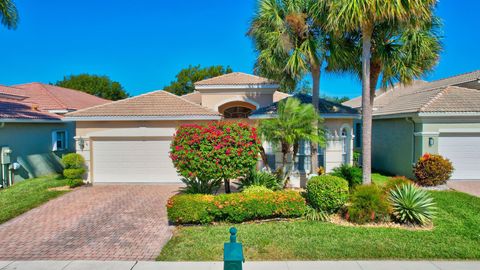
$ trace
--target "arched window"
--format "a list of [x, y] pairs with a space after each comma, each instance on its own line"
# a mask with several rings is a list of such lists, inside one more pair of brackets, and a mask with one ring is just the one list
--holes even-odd
[[252, 112], [252, 110], [248, 108], [244, 107], [232, 107], [224, 110], [223, 114], [224, 118], [248, 118], [248, 117]]
[[252, 111], [256, 109], [256, 106], [250, 103], [243, 101], [233, 101], [224, 104], [218, 107], [218, 111], [222, 114], [223, 114], [224, 118], [248, 118], [252, 112]]

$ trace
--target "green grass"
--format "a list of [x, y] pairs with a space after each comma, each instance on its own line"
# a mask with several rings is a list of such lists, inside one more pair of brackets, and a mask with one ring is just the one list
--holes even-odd
[[379, 173], [372, 173], [371, 178], [372, 178], [372, 182], [378, 185], [382, 186], [387, 182], [390, 177], [390, 176], [383, 175]]
[[47, 176], [49, 177], [44, 177], [26, 180], [17, 183], [6, 189], [0, 190], [0, 224], [13, 218], [23, 213], [67, 192], [69, 191], [49, 191], [48, 188], [58, 187], [67, 185], [67, 180], [60, 179], [56, 176]]
[[[480, 259], [480, 198], [457, 192], [445, 191], [441, 192], [431, 192], [439, 206], [437, 216], [434, 220], [435, 228], [429, 231], [414, 231], [402, 229], [386, 228], [346, 227], [328, 223], [303, 221], [273, 222], [258, 224], [241, 224], [235, 225], [238, 229], [238, 240], [243, 242], [246, 260], [313, 260], [336, 259], [463, 259], [476, 260]], [[231, 225], [221, 225], [178, 227], [173, 237], [162, 250], [157, 260], [177, 261], [181, 260], [194, 261], [222, 260], [223, 244], [229, 237], [228, 230]]]

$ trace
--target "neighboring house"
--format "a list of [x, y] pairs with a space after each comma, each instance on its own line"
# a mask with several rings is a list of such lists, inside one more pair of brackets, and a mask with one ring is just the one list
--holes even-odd
[[[387, 172], [392, 174], [413, 177], [413, 165], [423, 153], [438, 153], [451, 160], [455, 169], [452, 179], [480, 179], [480, 70], [431, 82], [417, 81], [409, 86], [397, 86], [386, 91], [377, 91], [374, 103], [372, 139], [372, 167], [377, 170]], [[356, 98], [342, 104], [356, 108], [361, 108], [361, 98]], [[358, 121], [356, 127], [357, 138], [361, 136], [361, 126]]]
[[[241, 119], [253, 123], [270, 112], [274, 113], [276, 102], [290, 96], [278, 91], [279, 85], [273, 81], [260, 77], [243, 73], [235, 72], [194, 83], [196, 92], [180, 97], [162, 90], [149, 93], [127, 99], [74, 112], [67, 115], [67, 119], [77, 122], [77, 152], [82, 154], [86, 159], [89, 167], [88, 180], [94, 183], [179, 183], [180, 179], [169, 157], [170, 143], [178, 126], [187, 123], [200, 123], [214, 120], [229, 119]], [[342, 133], [349, 141], [345, 144], [351, 146], [352, 134], [352, 120], [358, 116], [356, 111], [344, 106], [320, 100], [320, 104], [325, 116], [325, 127], [329, 130], [331, 142], [323, 152], [327, 169], [339, 165], [344, 161], [340, 144]], [[351, 149], [345, 149], [347, 156], [346, 162], [351, 163]], [[304, 101], [308, 102], [308, 97], [304, 97]], [[262, 109], [269, 110], [262, 113]]]
[[[105, 103], [109, 101], [79, 91], [38, 83], [31, 83], [8, 87], [0, 85], [0, 148], [9, 147], [12, 151], [11, 160], [20, 164], [20, 168], [14, 171], [14, 181], [60, 172], [62, 168], [60, 161], [62, 154], [74, 151], [75, 123], [62, 121], [63, 115], [68, 112]], [[5, 174], [0, 171], [0, 176]]]

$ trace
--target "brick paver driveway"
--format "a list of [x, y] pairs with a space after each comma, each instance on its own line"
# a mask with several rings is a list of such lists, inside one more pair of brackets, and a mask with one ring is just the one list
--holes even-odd
[[114, 185], [100, 186], [84, 187], [53, 200], [14, 219], [0, 225], [0, 260], [16, 260], [49, 259], [61, 260], [72, 259], [99, 260], [153, 260], [160, 253], [161, 249], [171, 236], [171, 228], [168, 224], [166, 214], [165, 204], [168, 198], [178, 190], [179, 186], [173, 185]]
[[452, 189], [470, 194], [475, 196], [480, 197], [480, 180], [452, 180], [447, 182], [448, 187], [452, 188]]

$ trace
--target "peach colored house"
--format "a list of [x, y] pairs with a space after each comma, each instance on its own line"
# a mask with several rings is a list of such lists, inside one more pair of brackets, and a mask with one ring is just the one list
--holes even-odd
[[[77, 152], [84, 156], [88, 164], [88, 181], [95, 183], [176, 183], [181, 182], [169, 158], [169, 146], [176, 128], [183, 123], [199, 123], [207, 121], [226, 119], [243, 119], [254, 124], [264, 117], [274, 117], [276, 106], [281, 99], [288, 98], [289, 95], [278, 91], [280, 85], [268, 79], [243, 73], [235, 72], [195, 83], [195, 92], [180, 97], [164, 91], [157, 91], [131, 98], [70, 113], [67, 118], [76, 122], [76, 138]], [[321, 152], [321, 165], [329, 170], [343, 163], [352, 163], [352, 120], [359, 117], [356, 111], [342, 105], [320, 100], [321, 115], [325, 118], [325, 126], [328, 131], [328, 145]], [[308, 147], [303, 147], [298, 158], [303, 161], [299, 169], [308, 171]], [[276, 163], [277, 150], [265, 143], [272, 166]], [[303, 102], [308, 102], [308, 96], [300, 96]]]

